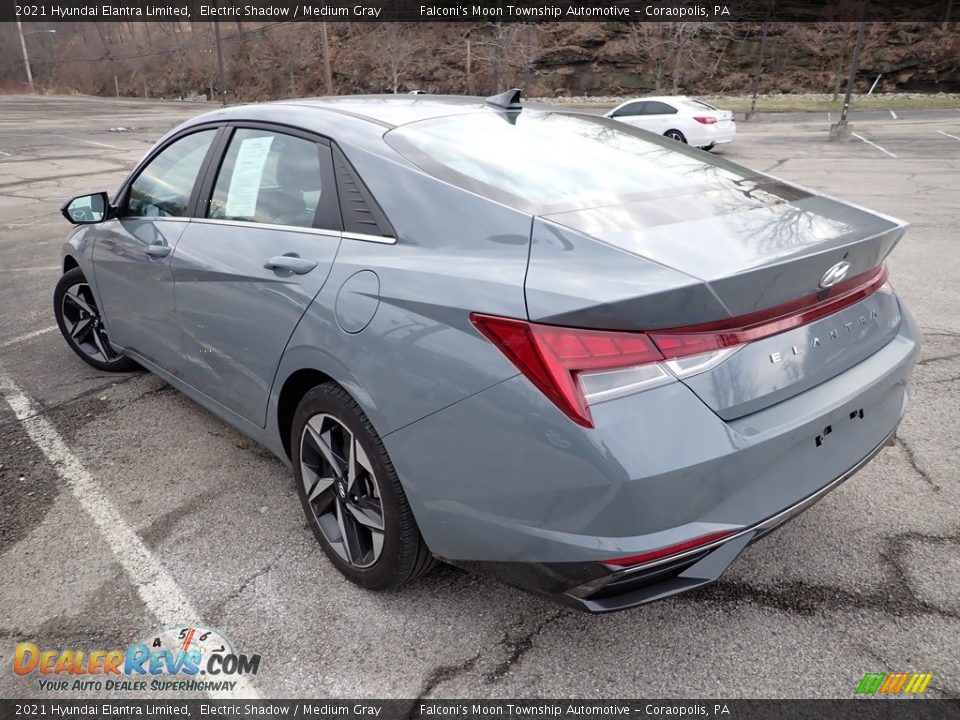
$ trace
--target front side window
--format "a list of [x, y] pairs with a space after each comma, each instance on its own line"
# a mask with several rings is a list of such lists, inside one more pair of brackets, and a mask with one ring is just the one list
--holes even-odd
[[172, 143], [158, 154], [138, 176], [131, 185], [125, 215], [135, 217], [186, 217], [191, 194], [204, 159], [217, 130], [210, 129], [191, 134]]
[[331, 193], [333, 188], [324, 189], [321, 161], [321, 152], [329, 153], [329, 149], [312, 141], [266, 130], [244, 128], [236, 131], [231, 141], [218, 175], [206, 217], [214, 219], [262, 223], [312, 228], [324, 192]]

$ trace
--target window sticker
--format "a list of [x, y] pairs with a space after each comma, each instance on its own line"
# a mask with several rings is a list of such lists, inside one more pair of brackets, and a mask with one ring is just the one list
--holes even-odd
[[243, 139], [234, 166], [227, 197], [225, 214], [229, 218], [254, 218], [265, 164], [274, 136]]

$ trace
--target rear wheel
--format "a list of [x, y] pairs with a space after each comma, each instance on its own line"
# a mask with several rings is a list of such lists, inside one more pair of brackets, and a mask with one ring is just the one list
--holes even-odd
[[98, 305], [90, 287], [81, 269], [77, 267], [66, 272], [59, 280], [54, 291], [54, 313], [60, 330], [70, 347], [86, 362], [99, 370], [115, 372], [125, 372], [137, 369], [137, 364], [132, 360], [120, 354], [110, 345]]
[[315, 536], [328, 558], [349, 580], [365, 588], [378, 590], [395, 588], [427, 572], [436, 564], [419, 531], [396, 473], [380, 439], [362, 410], [344, 389], [334, 383], [325, 383], [309, 391], [300, 402], [293, 421], [291, 443], [298, 493], [307, 519]]
[[684, 135], [678, 130], [674, 129], [670, 129], [664, 133], [664, 136], [670, 139], [686, 144], [687, 141]]

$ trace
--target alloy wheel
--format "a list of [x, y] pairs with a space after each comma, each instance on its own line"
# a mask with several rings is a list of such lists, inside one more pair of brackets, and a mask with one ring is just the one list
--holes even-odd
[[99, 309], [89, 285], [85, 282], [79, 282], [67, 288], [63, 295], [61, 303], [61, 314], [69, 337], [78, 349], [90, 358], [108, 363], [115, 361], [119, 356], [111, 347], [105, 331]]
[[300, 461], [303, 486], [312, 519], [329, 545], [344, 561], [357, 568], [368, 568], [378, 560], [382, 552], [384, 540], [384, 519], [380, 488], [372, 465], [366, 452], [356, 437], [338, 418], [326, 413], [319, 413], [311, 417], [304, 427], [300, 444]]

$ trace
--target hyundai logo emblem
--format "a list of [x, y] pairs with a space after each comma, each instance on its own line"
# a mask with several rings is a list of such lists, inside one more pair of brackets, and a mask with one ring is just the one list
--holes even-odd
[[828, 288], [838, 283], [845, 278], [851, 266], [849, 262], [845, 261], [841, 261], [828, 269], [822, 277], [819, 283], [821, 288]]

